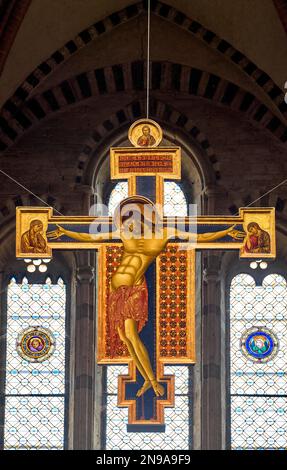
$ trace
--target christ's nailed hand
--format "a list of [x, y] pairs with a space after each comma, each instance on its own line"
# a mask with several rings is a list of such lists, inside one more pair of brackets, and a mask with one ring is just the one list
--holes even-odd
[[57, 228], [58, 229], [48, 232], [47, 233], [47, 238], [50, 240], [54, 240], [60, 238], [61, 236], [66, 234], [66, 230], [62, 227], [56, 224]]
[[236, 224], [229, 228], [228, 235], [234, 239], [240, 240], [244, 239], [246, 235], [245, 232], [238, 230], [237, 230], [233, 228], [237, 225]]

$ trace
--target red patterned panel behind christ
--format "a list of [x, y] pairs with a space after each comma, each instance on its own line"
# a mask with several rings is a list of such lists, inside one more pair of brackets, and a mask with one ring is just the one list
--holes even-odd
[[[112, 325], [110, 325], [109, 305], [109, 301], [110, 285], [112, 276], [120, 264], [121, 259], [123, 251], [123, 247], [118, 245], [109, 245], [106, 250], [106, 289], [105, 310], [105, 314], [106, 318], [105, 321], [105, 325], [106, 329], [105, 334], [106, 341], [105, 346], [105, 352], [108, 357], [115, 357], [111, 350], [110, 333], [112, 329]], [[125, 357], [129, 355], [127, 349], [122, 341], [118, 338], [116, 349], [116, 357]]]
[[159, 268], [160, 274], [159, 297], [160, 320], [159, 321], [159, 353], [160, 357], [165, 358], [169, 357], [174, 358], [181, 358], [187, 356], [187, 341], [186, 336], [187, 324], [186, 320], [187, 316], [187, 252], [175, 246], [170, 244], [164, 252], [160, 255]]

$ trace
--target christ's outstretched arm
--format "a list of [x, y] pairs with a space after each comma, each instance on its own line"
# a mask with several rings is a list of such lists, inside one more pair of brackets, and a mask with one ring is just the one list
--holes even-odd
[[170, 234], [169, 234], [168, 238], [179, 238], [185, 241], [197, 242], [199, 243], [215, 241], [228, 235], [233, 238], [240, 240], [244, 238], [245, 234], [246, 233], [233, 229], [237, 225], [235, 224], [230, 227], [224, 230], [212, 232], [201, 233], [201, 234], [185, 232], [177, 229], [174, 230], [172, 229]]
[[59, 238], [64, 235], [76, 240], [86, 242], [95, 242], [104, 240], [108, 240], [114, 238], [119, 238], [119, 231], [110, 232], [106, 232], [94, 234], [77, 232], [67, 230], [60, 226], [56, 224], [57, 229], [46, 233], [49, 240], [55, 240]]

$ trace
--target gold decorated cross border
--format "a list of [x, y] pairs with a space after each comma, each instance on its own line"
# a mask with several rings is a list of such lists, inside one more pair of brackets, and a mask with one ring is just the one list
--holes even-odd
[[[86, 227], [86, 233], [88, 233], [90, 228], [101, 225], [103, 232], [112, 234], [113, 221], [112, 217], [69, 216], [53, 216], [53, 208], [45, 207], [16, 207], [16, 258], [50, 258], [54, 249], [68, 250], [83, 249], [98, 249], [104, 243], [112, 243], [119, 240], [113, 240], [111, 236], [102, 241], [88, 241], [86, 242], [73, 240], [69, 241], [49, 241], [45, 235], [49, 225], [69, 225], [71, 229], [75, 226], [79, 226]], [[216, 230], [221, 230], [231, 225], [242, 226], [243, 231], [247, 232], [247, 227], [249, 223], [254, 222], [258, 223], [261, 228], [269, 233], [270, 237], [270, 251], [267, 253], [245, 253], [243, 249], [244, 244], [244, 240], [232, 241], [220, 242], [220, 239], [210, 242], [206, 241], [192, 243], [192, 248], [197, 249], [225, 249], [239, 250], [240, 258], [276, 258], [275, 229], [275, 208], [240, 208], [238, 216], [209, 216], [187, 217], [163, 217], [163, 225], [171, 225], [176, 221], [177, 226], [190, 225], [198, 227], [203, 226], [209, 227], [204, 231], [209, 231], [212, 226], [216, 227]], [[30, 224], [35, 219], [40, 220], [43, 225], [44, 236], [46, 243], [46, 250], [42, 252], [32, 253], [22, 251], [21, 244], [22, 235], [29, 230]], [[93, 229], [89, 232], [93, 234]]]

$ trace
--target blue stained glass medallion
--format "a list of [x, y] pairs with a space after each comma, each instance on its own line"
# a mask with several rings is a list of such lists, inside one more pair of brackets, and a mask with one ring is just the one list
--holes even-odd
[[265, 362], [269, 361], [276, 355], [278, 348], [278, 340], [276, 336], [268, 329], [263, 327], [254, 327], [249, 329], [244, 332], [241, 338], [241, 349], [244, 355], [250, 359], [257, 362]]

